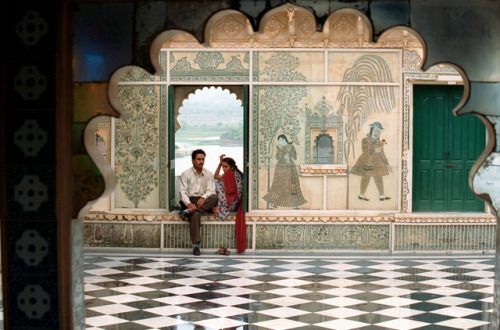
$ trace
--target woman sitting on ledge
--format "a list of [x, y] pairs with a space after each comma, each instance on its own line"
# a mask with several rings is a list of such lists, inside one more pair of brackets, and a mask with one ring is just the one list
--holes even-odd
[[[225, 220], [229, 212], [233, 212], [237, 211], [239, 205], [243, 194], [243, 173], [237, 168], [234, 158], [225, 157], [225, 153], [219, 156], [220, 162], [215, 172], [214, 176], [216, 188], [216, 192], [218, 199], [218, 205], [212, 209], [213, 211], [220, 219]], [[223, 175], [219, 175], [221, 167], [223, 171]]]
[[[212, 209], [213, 211], [220, 219], [225, 220], [229, 212], [233, 212], [236, 211], [236, 223], [235, 228], [237, 247], [237, 252], [244, 252], [246, 245], [246, 223], [241, 201], [243, 194], [243, 174], [237, 167], [233, 158], [227, 157], [225, 159], [225, 153], [219, 156], [220, 162], [215, 172], [214, 176], [216, 189], [216, 193], [218, 198], [218, 205]], [[221, 166], [224, 173], [220, 175]]]

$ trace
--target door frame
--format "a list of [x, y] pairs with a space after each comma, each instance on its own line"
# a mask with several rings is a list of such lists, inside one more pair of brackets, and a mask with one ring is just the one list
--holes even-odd
[[226, 89], [230, 91], [230, 93], [235, 94], [237, 99], [241, 101], [243, 109], [243, 163], [240, 167], [245, 174], [244, 177], [243, 198], [242, 202], [244, 211], [248, 211], [248, 204], [249, 198], [248, 194], [249, 180], [249, 123], [250, 119], [249, 114], [249, 84], [233, 85], [228, 85], [212, 83], [188, 85], [180, 84], [169, 84], [167, 87], [167, 141], [167, 154], [168, 156], [166, 169], [168, 178], [167, 209], [171, 212], [175, 211], [175, 196], [178, 192], [175, 186], [175, 134], [177, 130], [177, 117], [179, 114], [179, 110], [184, 100], [188, 98], [190, 94], [205, 87], [211, 88], [212, 87]]
[[[407, 179], [408, 186], [407, 195], [407, 199], [408, 213], [451, 213], [448, 211], [413, 211], [413, 177], [414, 169], [413, 165], [414, 143], [413, 139], [414, 129], [414, 86], [417, 85], [438, 86], [442, 85], [447, 86], [464, 86], [464, 91], [467, 87], [460, 75], [453, 78], [447, 75], [446, 80], [438, 80], [430, 74], [424, 74], [424, 75], [408, 78], [407, 81], [409, 89], [408, 92], [408, 144], [407, 165], [408, 172]], [[484, 202], [484, 208], [482, 212], [468, 211], [462, 212], [456, 211], [465, 214], [490, 213], [489, 208], [486, 202]], [[459, 103], [451, 110], [455, 114], [457, 108], [462, 107], [464, 102], [465, 102], [464, 97], [466, 94], [465, 91]], [[469, 173], [469, 179], [467, 183], [468, 189], [472, 189], [471, 186], [472, 180]], [[486, 131], [485, 142], [485, 145], [488, 141]], [[473, 172], [475, 165], [471, 168], [471, 172]], [[403, 194], [405, 193], [403, 189]]]

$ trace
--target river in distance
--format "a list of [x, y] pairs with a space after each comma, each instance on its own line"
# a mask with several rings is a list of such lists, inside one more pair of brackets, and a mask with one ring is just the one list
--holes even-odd
[[[183, 149], [184, 153], [181, 152], [182, 156], [180, 155], [176, 155], [175, 160], [175, 172], [176, 176], [180, 176], [182, 172], [190, 167], [192, 167], [191, 152], [196, 149], [202, 149], [205, 151], [206, 155], [204, 167], [214, 173], [219, 163], [219, 156], [223, 154], [234, 159], [239, 169], [243, 171], [243, 146], [233, 147], [214, 145], [207, 145], [205, 146], [189, 146], [188, 148], [184, 147]], [[222, 175], [222, 169], [220, 173]]]

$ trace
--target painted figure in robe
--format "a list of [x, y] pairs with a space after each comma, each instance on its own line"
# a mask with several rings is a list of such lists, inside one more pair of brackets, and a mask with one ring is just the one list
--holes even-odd
[[370, 130], [366, 137], [362, 139], [362, 153], [350, 171], [351, 174], [361, 176], [359, 200], [368, 201], [370, 200], [364, 195], [371, 179], [373, 177], [374, 181], [379, 193], [379, 200], [382, 201], [388, 200], [391, 198], [384, 195], [383, 176], [385, 176], [392, 172], [392, 168], [389, 164], [386, 156], [384, 152], [384, 148], [385, 140], [380, 140], [380, 135], [383, 128], [380, 122], [375, 122], [369, 125]]
[[274, 207], [280, 206], [285, 207], [297, 207], [306, 203], [308, 201], [303, 197], [300, 185], [298, 170], [294, 162], [297, 158], [297, 154], [293, 142], [289, 142], [285, 134], [278, 135], [278, 144], [276, 152], [276, 156], [277, 162], [271, 187], [268, 193], [262, 198]]

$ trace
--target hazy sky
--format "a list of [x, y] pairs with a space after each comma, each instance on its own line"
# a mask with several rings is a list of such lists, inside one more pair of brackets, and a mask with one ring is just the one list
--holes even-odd
[[227, 89], [223, 90], [219, 86], [217, 89], [213, 87], [208, 88], [204, 86], [203, 90], [197, 90], [194, 95], [190, 94], [189, 98], [183, 102], [183, 105], [180, 109], [180, 114], [185, 113], [191, 108], [197, 109], [198, 108], [225, 108], [234, 107], [236, 111], [241, 110], [242, 106], [241, 101], [237, 99], [235, 94], [231, 94]]

